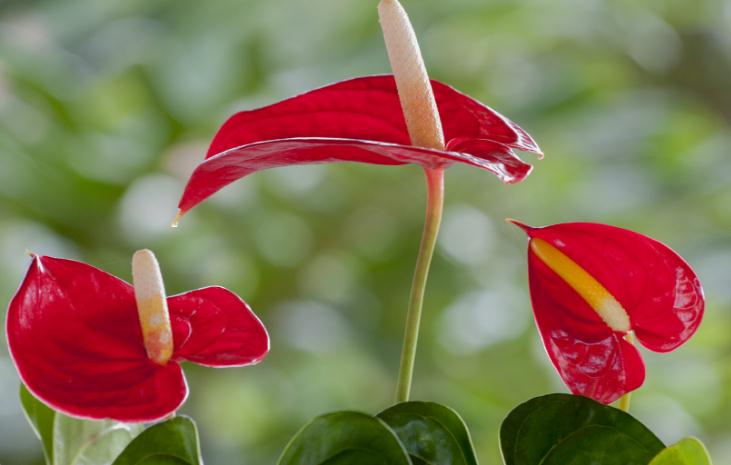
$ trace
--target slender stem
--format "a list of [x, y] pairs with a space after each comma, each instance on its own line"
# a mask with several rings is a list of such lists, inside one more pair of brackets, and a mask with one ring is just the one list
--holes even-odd
[[626, 394], [622, 396], [619, 400], [619, 408], [625, 412], [629, 412], [630, 406], [631, 397], [631, 393], [626, 393]]
[[435, 168], [428, 168], [424, 168], [427, 186], [427, 196], [426, 217], [414, 273], [406, 319], [406, 323], [396, 395], [396, 402], [403, 402], [408, 401], [409, 397], [415, 361], [420, 322], [427, 279], [431, 262], [442, 217], [444, 193], [444, 171], [443, 167]]
[[[629, 412], [631, 399], [631, 392], [628, 392], [621, 397], [618, 402], [618, 407], [625, 412]], [[632, 332], [628, 332], [625, 338], [625, 340], [631, 344], [634, 344], [634, 335]]]
[[[378, 7], [380, 22], [402, 109], [412, 145], [444, 150], [444, 138], [440, 117], [431, 85], [413, 28], [406, 12], [397, 0], [381, 0]], [[428, 190], [427, 199], [426, 219], [415, 270], [407, 313], [405, 333], [396, 396], [398, 402], [408, 401], [414, 366], [425, 287], [442, 215], [444, 190], [443, 183], [444, 174], [443, 167], [434, 168], [424, 167]]]

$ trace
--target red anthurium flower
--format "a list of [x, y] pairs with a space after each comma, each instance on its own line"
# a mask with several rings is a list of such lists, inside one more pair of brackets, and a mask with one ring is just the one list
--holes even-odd
[[653, 351], [666, 352], [675, 349], [691, 337], [700, 323], [704, 307], [703, 292], [698, 278], [686, 262], [668, 247], [651, 238], [625, 229], [595, 223], [566, 223], [535, 229], [510, 219], [529, 235], [528, 263], [531, 299], [536, 320], [545, 348], [560, 376], [573, 393], [583, 395], [604, 403], [610, 403], [642, 385], [645, 375], [645, 367], [638, 351], [627, 339], [632, 332], [642, 345]]
[[260, 170], [296, 164], [339, 162], [359, 162], [384, 165], [399, 165], [414, 163], [433, 168], [459, 162], [491, 171], [506, 183], [518, 183], [529, 174], [531, 167], [515, 155], [513, 149], [541, 154], [540, 149], [530, 136], [517, 125], [490, 108], [440, 82], [431, 81], [446, 141], [446, 150], [439, 150], [415, 146], [411, 144], [393, 75], [354, 78], [326, 86], [260, 109], [240, 112], [232, 116], [220, 129], [211, 143], [206, 159], [193, 171], [179, 204], [181, 215], [233, 181]]
[[[135, 273], [135, 286], [89, 265], [75, 261], [44, 256], [34, 256], [26, 276], [9, 306], [6, 327], [10, 352], [22, 380], [31, 392], [50, 406], [69, 415], [95, 419], [107, 418], [128, 422], [150, 421], [162, 418], [175, 411], [186, 400], [188, 389], [179, 362], [186, 361], [213, 367], [250, 365], [258, 362], [268, 353], [269, 341], [265, 328], [247, 305], [235, 294], [221, 287], [208, 287], [166, 298], [145, 281], [138, 284], [137, 274], [145, 275], [145, 271]], [[149, 261], [151, 253], [142, 250], [135, 255], [135, 260]]]

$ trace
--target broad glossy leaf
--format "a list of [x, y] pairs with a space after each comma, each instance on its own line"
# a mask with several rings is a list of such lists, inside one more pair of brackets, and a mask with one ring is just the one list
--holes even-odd
[[[529, 400], [515, 408], [503, 422], [500, 432], [500, 443], [505, 465], [538, 465], [578, 463], [599, 465], [632, 464], [647, 464], [649, 460], [664, 448], [663, 443], [645, 426], [628, 414], [618, 409], [604, 405], [585, 397], [562, 394], [553, 394]], [[618, 462], [610, 456], [620, 457]]]
[[202, 465], [197, 427], [191, 418], [179, 416], [174, 418], [151, 426], [133, 440], [115, 460], [112, 465]]
[[649, 465], [711, 465], [711, 459], [703, 443], [699, 440], [693, 437], [689, 437], [681, 440], [677, 443], [670, 446], [663, 450], [653, 458]]
[[44, 456], [47, 464], [51, 465], [53, 462], [53, 426], [56, 412], [44, 404], [32, 395], [22, 383], [20, 386], [20, 396], [21, 404], [28, 420], [37, 436], [41, 441], [43, 448]]
[[411, 456], [414, 463], [425, 463], [431, 465], [477, 465], [477, 461], [469, 432], [462, 418], [453, 410], [437, 403], [412, 401], [397, 404], [376, 415], [381, 419], [396, 433], [403, 445]]
[[222, 126], [212, 141], [205, 160], [194, 171], [178, 204], [182, 214], [231, 182], [261, 170], [297, 164], [343, 162], [356, 162], [384, 165], [400, 165], [411, 163], [432, 167], [463, 163], [493, 172], [505, 183], [519, 182], [529, 174], [531, 167], [514, 154], [513, 149], [540, 153], [540, 149], [527, 133], [514, 123], [488, 107], [442, 83], [431, 81], [444, 130], [446, 150], [430, 150], [411, 145], [393, 76], [360, 77], [332, 84], [282, 101], [266, 107], [235, 114]]
[[562, 379], [573, 393], [586, 396], [607, 404], [640, 386], [645, 378], [644, 364], [637, 349], [624, 339], [631, 330], [643, 346], [655, 351], [664, 352], [672, 350], [687, 341], [697, 329], [701, 321], [704, 308], [703, 292], [697, 276], [681, 257], [662, 243], [641, 234], [613, 226], [591, 223], [566, 223], [537, 228], [526, 226], [515, 221], [529, 236], [528, 262], [531, 299], [536, 320], [545, 348]]
[[316, 418], [302, 428], [289, 443], [278, 461], [278, 465], [400, 465], [413, 465], [408, 455], [395, 433], [381, 419], [362, 413], [346, 411], [323, 415]]
[[179, 361], [186, 360], [209, 366], [239, 366], [257, 363], [268, 353], [269, 341], [265, 328], [247, 305], [238, 296], [221, 287], [207, 287], [167, 298], [175, 348], [172, 361], [163, 366], [150, 361], [145, 349], [132, 285], [89, 265], [76, 261], [35, 255], [24, 280], [10, 304], [7, 315], [7, 335], [11, 355], [21, 378], [30, 392], [54, 409], [74, 417], [137, 422], [151, 421], [163, 418], [176, 410], [186, 398], [188, 390]]

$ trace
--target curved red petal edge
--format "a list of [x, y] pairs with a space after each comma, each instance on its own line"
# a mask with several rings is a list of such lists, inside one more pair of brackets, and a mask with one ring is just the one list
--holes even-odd
[[107, 418], [127, 422], [142, 422], [158, 420], [176, 410], [185, 400], [188, 390], [181, 368], [176, 362], [160, 367], [149, 360], [145, 352], [132, 287], [127, 283], [94, 267], [75, 261], [35, 255], [23, 282], [8, 307], [6, 326], [7, 338], [11, 356], [23, 382], [34, 395], [53, 408], [71, 416], [95, 419]]
[[574, 394], [582, 395], [607, 404], [638, 387], [643, 383], [645, 375], [644, 364], [636, 348], [624, 340], [621, 334], [614, 333], [595, 312], [567, 283], [529, 251], [529, 277], [531, 301], [537, 326], [547, 354], [563, 381]]
[[269, 351], [269, 338], [264, 326], [247, 304], [235, 294], [225, 288], [213, 286], [184, 293], [168, 298], [168, 307], [173, 328], [175, 345], [174, 357], [179, 360], [186, 360], [202, 365], [215, 367], [252, 365], [261, 361]]
[[430, 150], [411, 146], [393, 75], [361, 77], [335, 83], [259, 109], [237, 113], [224, 123], [212, 141], [205, 161], [198, 166], [190, 178], [179, 204], [180, 211], [184, 213], [229, 183], [260, 170], [296, 164], [342, 162], [357, 162], [386, 165], [415, 163], [430, 167], [460, 162], [491, 171], [506, 183], [521, 182], [532, 168], [515, 155], [514, 150], [542, 153], [533, 139], [517, 125], [490, 108], [442, 83], [431, 81], [445, 134], [446, 151]]
[[[651, 238], [622, 228], [594, 223], [565, 223], [535, 229], [513, 220], [532, 238], [540, 238], [552, 244], [594, 277], [617, 299], [629, 315], [631, 327], [640, 343], [653, 351], [664, 352], [672, 350], [688, 340], [697, 329], [702, 318], [704, 306], [703, 292], [698, 278], [686, 262], [667, 246]], [[549, 356], [564, 381], [573, 392], [607, 403], [640, 386], [644, 378], [644, 365], [636, 350], [623, 339], [623, 334], [612, 331], [583, 299], [551, 269], [529, 250], [529, 273], [531, 297], [537, 324]]]
[[521, 161], [511, 150], [500, 144], [487, 141], [473, 142], [473, 147], [480, 150], [480, 156], [459, 152], [434, 150], [412, 146], [364, 140], [321, 138], [291, 138], [260, 142], [234, 148], [205, 160], [195, 168], [186, 186], [179, 204], [180, 213], [186, 212], [227, 185], [250, 174], [260, 170], [297, 164], [307, 164], [341, 162], [358, 162], [381, 165], [401, 165], [409, 163], [417, 163], [431, 168], [459, 162], [478, 167], [494, 173], [505, 183], [515, 183], [524, 179], [530, 172], [531, 166]]
[[269, 351], [269, 339], [265, 328], [248, 306], [235, 294], [221, 287], [207, 287], [168, 298], [175, 348], [172, 361], [163, 366], [150, 361], [145, 351], [133, 288], [128, 283], [89, 265], [76, 261], [43, 256], [34, 256], [24, 280], [12, 300], [7, 313], [6, 332], [11, 356], [23, 382], [34, 395], [53, 408], [71, 416], [94, 419], [112, 419], [125, 422], [147, 422], [161, 419], [177, 410], [187, 397], [188, 389], [179, 361], [185, 360], [208, 366], [240, 366], [258, 363]]

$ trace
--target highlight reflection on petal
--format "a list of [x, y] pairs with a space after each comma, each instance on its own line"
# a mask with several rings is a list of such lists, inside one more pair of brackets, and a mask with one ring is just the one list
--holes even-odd
[[34, 395], [53, 408], [72, 416], [96, 419], [108, 418], [125, 422], [145, 422], [161, 419], [178, 409], [189, 393], [178, 359], [209, 366], [241, 366], [259, 362], [268, 353], [269, 341], [265, 328], [247, 305], [238, 296], [221, 287], [208, 287], [168, 298], [175, 348], [172, 361], [162, 365], [152, 362], [146, 354], [132, 285], [82, 262], [35, 255], [21, 285], [9, 306], [6, 322], [10, 353], [23, 382]]
[[161, 418], [178, 408], [188, 394], [181, 368], [175, 363], [162, 367], [147, 359], [144, 347], [132, 289], [128, 283], [88, 265], [70, 260], [36, 256], [33, 260], [24, 281], [10, 304], [7, 316], [7, 332], [10, 351], [21, 378], [31, 392], [50, 406], [69, 415], [90, 418], [111, 418], [126, 422], [149, 421]]
[[179, 204], [180, 212], [184, 213], [231, 182], [260, 170], [299, 164], [343, 162], [356, 162], [384, 165], [399, 165], [411, 163], [432, 167], [463, 163], [490, 171], [506, 183], [520, 182], [530, 173], [531, 165], [524, 163], [513, 150], [534, 152], [541, 155], [540, 149], [530, 136], [517, 125], [492, 109], [441, 83], [431, 81], [445, 134], [446, 150], [430, 150], [411, 145], [393, 76], [385, 75], [355, 78], [326, 86], [259, 109], [239, 112], [225, 122], [213, 139], [204, 161], [196, 168], [188, 182]]
[[[545, 241], [591, 276], [598, 286], [620, 305], [617, 310], [626, 312], [632, 330], [641, 344], [654, 351], [663, 352], [674, 349], [688, 340], [697, 329], [702, 318], [704, 306], [703, 292], [698, 278], [686, 262], [668, 247], [649, 237], [617, 227], [592, 223], [567, 223], [538, 228], [533, 228], [514, 222], [526, 231], [531, 241]], [[570, 284], [556, 271], [555, 264], [547, 263], [529, 247], [528, 261], [531, 298], [537, 325], [549, 356], [567, 386], [575, 393], [591, 397], [607, 404], [640, 386], [644, 379], [644, 365], [636, 349], [624, 339], [625, 332], [612, 329], [599, 314], [602, 309], [592, 307], [597, 304], [575, 288], [581, 281]], [[598, 290], [591, 290], [593, 297]]]

